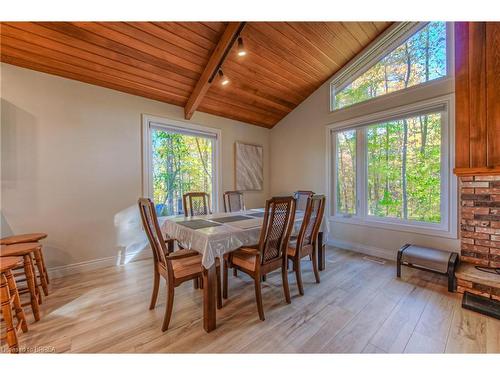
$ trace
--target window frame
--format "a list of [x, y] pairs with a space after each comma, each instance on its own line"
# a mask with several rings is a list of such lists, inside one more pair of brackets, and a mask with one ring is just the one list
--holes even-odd
[[[326, 126], [327, 152], [327, 190], [332, 198], [327, 208], [330, 221], [335, 222], [431, 235], [448, 238], [457, 238], [457, 228], [456, 224], [457, 206], [451, 202], [457, 202], [457, 187], [456, 178], [453, 173], [454, 153], [454, 94], [447, 94], [432, 99], [404, 105], [367, 115], [353, 118], [335, 123]], [[361, 133], [365, 132], [367, 126], [385, 122], [391, 120], [398, 119], [428, 112], [442, 112], [441, 173], [441, 223], [430, 223], [394, 218], [381, 217], [368, 215], [367, 182], [367, 158], [366, 137]], [[357, 141], [356, 191], [356, 214], [348, 217], [336, 213], [337, 191], [337, 170], [336, 132], [357, 128]]]
[[343, 111], [354, 108], [359, 105], [368, 103], [381, 98], [396, 96], [414, 89], [427, 86], [432, 87], [438, 83], [453, 78], [454, 66], [454, 35], [452, 22], [446, 22], [446, 64], [447, 74], [442, 77], [415, 85], [396, 91], [372, 98], [337, 109], [335, 107], [335, 95], [337, 91], [341, 90], [367, 71], [401, 44], [426, 26], [430, 22], [399, 22], [390, 27], [338, 72], [334, 76], [330, 83], [329, 88], [330, 95], [329, 100], [329, 105], [330, 113]]
[[142, 195], [153, 199], [153, 187], [152, 180], [153, 176], [152, 155], [152, 129], [165, 129], [165, 131], [171, 131], [177, 129], [181, 132], [204, 134], [214, 136], [214, 149], [212, 159], [213, 166], [212, 187], [211, 208], [213, 212], [219, 212], [221, 205], [219, 192], [222, 185], [222, 170], [220, 152], [221, 154], [222, 137], [221, 130], [219, 129], [167, 118], [145, 114], [142, 117]]

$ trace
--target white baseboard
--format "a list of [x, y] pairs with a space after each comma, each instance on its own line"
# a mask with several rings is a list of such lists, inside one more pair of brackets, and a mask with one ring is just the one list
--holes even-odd
[[381, 258], [395, 261], [397, 256], [398, 249], [393, 250], [380, 248], [368, 245], [345, 241], [331, 238], [327, 240], [327, 244], [336, 247], [364, 254]]
[[48, 269], [49, 277], [54, 279], [70, 275], [87, 272], [108, 267], [121, 265], [140, 260], [152, 258], [150, 249], [146, 249], [126, 254], [124, 258], [120, 253], [119, 255], [85, 261], [62, 266], [54, 267]]

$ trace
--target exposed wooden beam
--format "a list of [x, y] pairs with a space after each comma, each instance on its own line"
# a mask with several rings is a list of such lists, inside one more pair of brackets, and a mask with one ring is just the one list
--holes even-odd
[[245, 22], [229, 22], [218, 43], [208, 61], [206, 66], [192, 92], [185, 107], [185, 118], [190, 119], [198, 107], [209, 88], [217, 72], [234, 43], [245, 24]]

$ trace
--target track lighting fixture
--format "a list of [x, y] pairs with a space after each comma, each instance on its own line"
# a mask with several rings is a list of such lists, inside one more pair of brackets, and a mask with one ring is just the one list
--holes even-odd
[[228, 76], [224, 76], [222, 69], [219, 69], [218, 73], [220, 78], [220, 82], [222, 86], [226, 86], [231, 81], [226, 77]]
[[238, 45], [237, 48], [237, 52], [238, 56], [245, 56], [247, 53], [244, 47], [243, 41], [242, 37], [238, 37], [237, 41]]

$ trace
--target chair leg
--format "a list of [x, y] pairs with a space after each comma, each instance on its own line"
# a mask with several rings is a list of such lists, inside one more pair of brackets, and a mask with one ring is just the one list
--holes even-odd
[[217, 309], [221, 309], [222, 307], [221, 279], [220, 265], [219, 267], [216, 267], [216, 278], [217, 298]]
[[199, 278], [195, 278], [194, 280], [193, 278], [193, 285], [194, 289], [199, 289]]
[[233, 268], [233, 276], [236, 277], [237, 277], [237, 269], [235, 268]]
[[282, 267], [282, 273], [283, 287], [286, 301], [289, 305], [291, 302], [288, 281], [288, 274], [286, 264], [283, 264]]
[[17, 353], [19, 349], [18, 342], [17, 334], [15, 326], [13, 322], [12, 311], [12, 307], [10, 303], [11, 298], [6, 277], [4, 273], [0, 273], [0, 295], [1, 309], [6, 328], [6, 339], [9, 349], [10, 353]]
[[21, 304], [19, 295], [16, 283], [14, 277], [10, 271], [5, 274], [9, 290], [10, 296], [13, 297], [13, 305], [17, 320], [20, 324], [23, 332], [27, 332], [28, 330], [25, 314]]
[[227, 299], [228, 297], [228, 267], [227, 260], [224, 259], [223, 264], [223, 290], [222, 294], [224, 299]]
[[[41, 258], [40, 254], [40, 250], [35, 250], [34, 252], [35, 264], [37, 268], [40, 280], [41, 285], [45, 296], [48, 296], [48, 287], [45, 272], [44, 272]], [[36, 278], [36, 273], [35, 276]]]
[[154, 270], [153, 289], [150, 304], [149, 308], [150, 310], [154, 309], [156, 304], [159, 288], [160, 279], [160, 275], [158, 271], [156, 270], [156, 266]]
[[295, 260], [294, 258], [294, 266], [297, 284], [299, 292], [300, 295], [304, 295], [303, 285], [301, 275], [301, 261], [299, 257], [297, 256]]
[[[37, 298], [37, 292], [36, 281], [35, 276], [33, 270], [33, 266], [30, 255], [26, 255], [22, 258], [24, 258], [24, 269], [29, 292], [30, 294], [30, 299], [32, 310], [34, 317], [35, 321], [38, 321], [40, 319], [39, 312], [39, 302]], [[38, 290], [38, 295], [42, 294]]]
[[168, 328], [172, 313], [173, 307], [175, 289], [174, 288], [173, 282], [167, 281], [167, 300], [165, 314], [162, 326], [162, 331], [166, 331]]
[[266, 275], [262, 275], [262, 282], [265, 282], [267, 280]]
[[44, 251], [40, 250], [40, 256], [42, 267], [44, 271], [45, 277], [47, 284], [50, 284], [49, 278], [47, 270], [46, 265], [43, 254], [43, 252]]
[[315, 277], [316, 283], [320, 283], [320, 277], [318, 267], [318, 259], [317, 254], [318, 250], [316, 249], [314, 249], [312, 255], [312, 263], [314, 275]]
[[200, 289], [203, 289], [204, 287], [203, 277], [199, 277], [199, 285]]
[[261, 289], [261, 279], [260, 275], [255, 275], [254, 281], [255, 285], [255, 292], [257, 305], [259, 317], [261, 321], [264, 321], [265, 319], [263, 308], [262, 298]]

